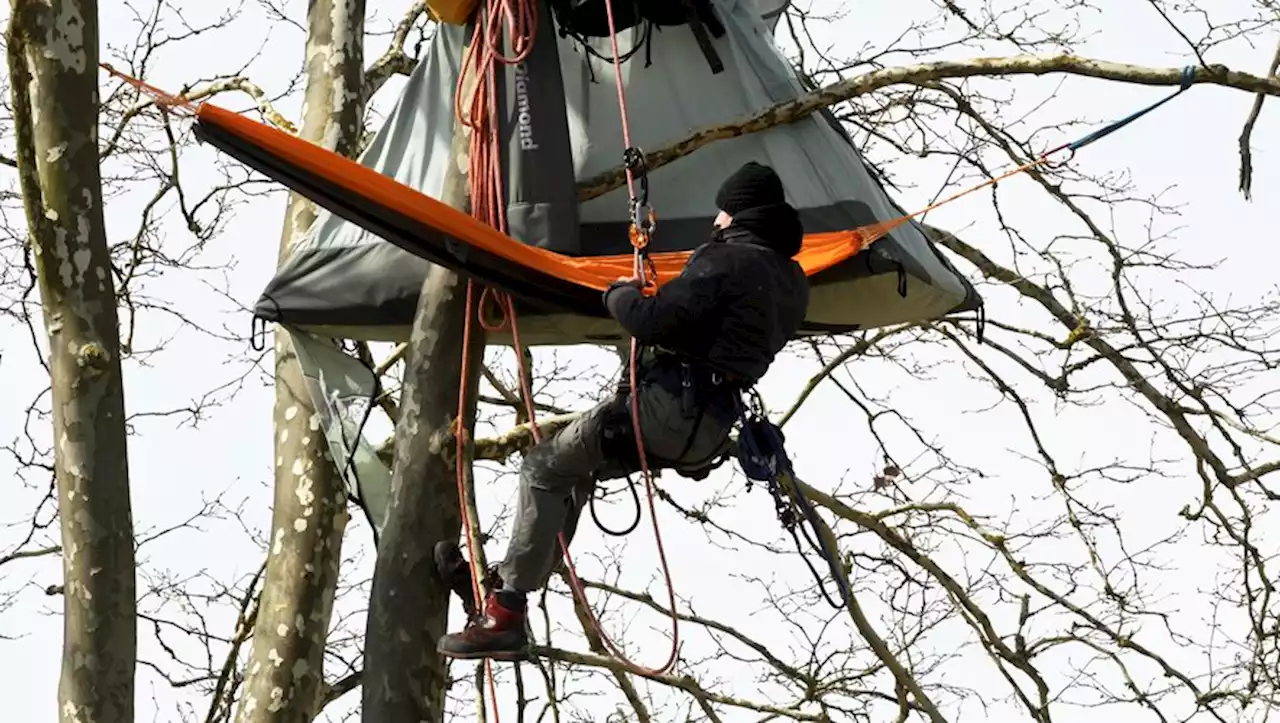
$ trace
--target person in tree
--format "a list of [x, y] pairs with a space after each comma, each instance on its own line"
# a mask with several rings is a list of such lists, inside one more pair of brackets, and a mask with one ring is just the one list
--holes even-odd
[[630, 390], [627, 369], [617, 393], [526, 452], [520, 469], [518, 508], [505, 560], [487, 570], [484, 610], [473, 608], [470, 566], [454, 541], [438, 543], [434, 561], [441, 576], [462, 599], [470, 620], [463, 631], [442, 636], [436, 649], [453, 658], [527, 659], [528, 649], [525, 620], [526, 594], [541, 589], [562, 557], [559, 534], [568, 544], [599, 480], [623, 478], [640, 470], [630, 405], [638, 400], [641, 437], [650, 470], [673, 469], [684, 476], [700, 480], [727, 458], [732, 428], [740, 415], [742, 392], [756, 384], [803, 322], [809, 301], [808, 277], [793, 257], [800, 251], [804, 232], [797, 210], [787, 203], [781, 178], [768, 166], [749, 161], [723, 182], [716, 195], [717, 209], [711, 241], [696, 248], [680, 274], [647, 297], [638, 278], [619, 279], [606, 290], [602, 299], [610, 314], [644, 348], [637, 363], [637, 390]]

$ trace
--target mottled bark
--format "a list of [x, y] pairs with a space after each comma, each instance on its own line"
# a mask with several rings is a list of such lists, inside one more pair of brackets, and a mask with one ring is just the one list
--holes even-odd
[[[399, 418], [396, 428], [393, 476], [385, 526], [380, 538], [367, 621], [364, 661], [362, 720], [371, 723], [442, 723], [447, 680], [445, 659], [435, 651], [436, 640], [447, 631], [450, 592], [434, 572], [432, 549], [438, 540], [457, 540], [462, 525], [456, 481], [455, 441], [451, 428], [457, 413], [460, 370], [464, 353], [471, 355], [463, 429], [473, 428], [485, 331], [473, 322], [470, 348], [463, 350], [463, 326], [466, 316], [467, 281], [443, 267], [433, 266], [425, 279], [409, 343]], [[441, 201], [461, 209], [467, 204], [468, 136], [456, 125], [451, 152], [456, 161], [450, 167]]]
[[131, 723], [134, 717], [134, 675], [136, 662], [135, 565], [116, 301], [103, 218], [97, 136], [99, 118], [97, 6], [92, 0], [62, 0], [55, 3], [13, 0], [7, 41], [20, 180], [35, 259], [49, 348], [55, 464], [63, 554], [64, 586], [64, 641], [57, 710], [62, 722]]
[[[349, 518], [345, 485], [330, 454], [316, 413], [311, 403], [288, 331], [275, 329], [276, 400], [274, 410], [275, 446], [275, 480], [270, 551], [250, 657], [235, 719], [241, 723], [309, 722], [315, 715], [323, 688], [323, 661], [339, 569], [342, 539]], [[359, 143], [363, 107], [361, 89], [365, 6], [364, 0], [312, 0], [309, 4], [309, 30], [305, 53], [307, 80], [301, 136], [350, 157]], [[293, 194], [287, 209], [279, 257], [283, 261], [316, 218], [315, 205]]]

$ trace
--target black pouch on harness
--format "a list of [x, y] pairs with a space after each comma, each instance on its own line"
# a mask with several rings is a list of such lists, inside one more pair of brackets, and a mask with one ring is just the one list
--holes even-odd
[[[621, 32], [647, 20], [660, 27], [669, 27], [688, 24], [690, 19], [684, 0], [613, 0], [612, 6], [616, 32]], [[606, 0], [550, 0], [550, 5], [562, 30], [566, 34], [592, 38], [610, 37]], [[725, 28], [716, 15], [709, 0], [691, 0], [696, 19], [706, 26], [711, 35], [718, 38], [724, 36]]]
[[[621, 32], [646, 21], [658, 27], [690, 26], [713, 72], [718, 73], [723, 70], [723, 64], [706, 36], [721, 38], [727, 32], [716, 14], [710, 0], [612, 0], [614, 30]], [[548, 0], [562, 35], [580, 38], [605, 38], [610, 36], [607, 0]]]

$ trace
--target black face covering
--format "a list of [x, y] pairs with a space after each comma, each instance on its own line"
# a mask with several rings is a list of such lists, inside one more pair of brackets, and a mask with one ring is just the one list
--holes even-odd
[[747, 209], [733, 216], [732, 224], [724, 229], [714, 229], [711, 238], [713, 242], [742, 242], [765, 246], [788, 258], [798, 253], [802, 245], [804, 231], [797, 211], [787, 203], [781, 203]]

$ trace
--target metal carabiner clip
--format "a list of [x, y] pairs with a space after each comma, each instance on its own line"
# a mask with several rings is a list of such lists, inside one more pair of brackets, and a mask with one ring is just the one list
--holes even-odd
[[656, 227], [656, 217], [651, 206], [646, 203], [637, 202], [633, 204], [632, 213], [632, 222], [633, 226], [646, 236], [651, 235]]

